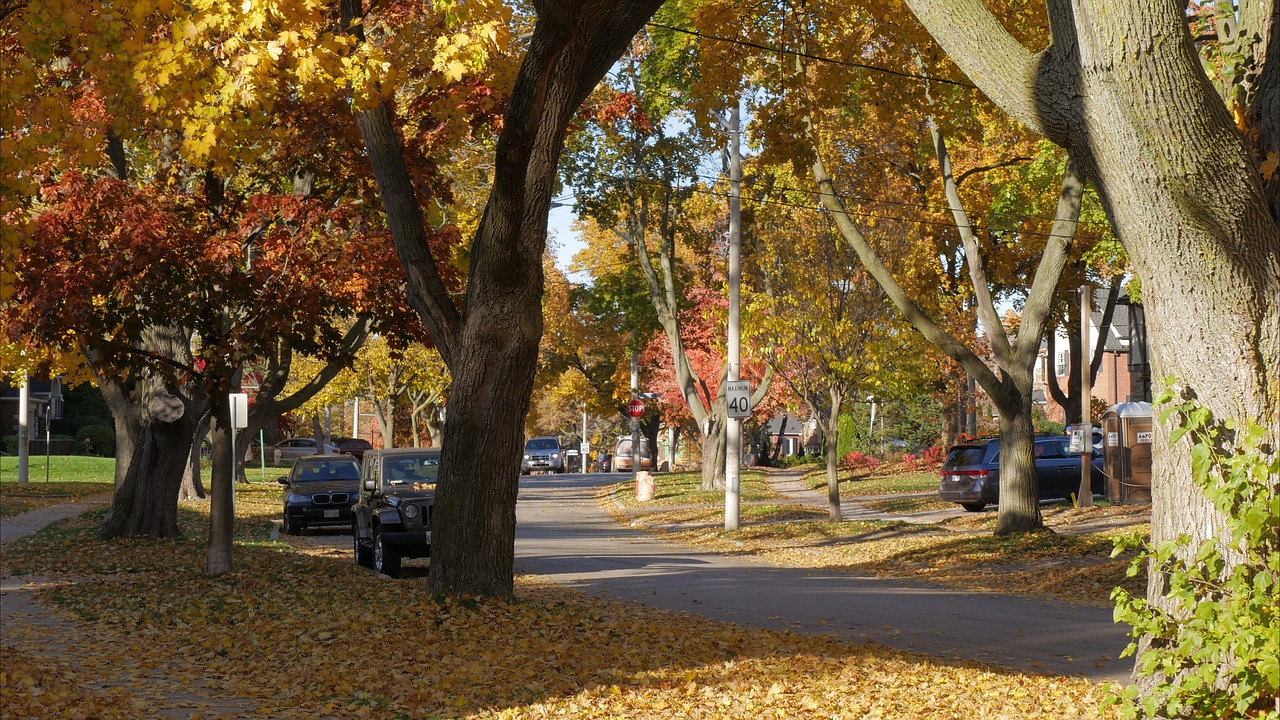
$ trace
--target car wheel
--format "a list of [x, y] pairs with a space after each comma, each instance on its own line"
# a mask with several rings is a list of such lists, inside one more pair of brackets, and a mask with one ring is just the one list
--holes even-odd
[[386, 545], [380, 532], [375, 531], [374, 538], [373, 559], [374, 569], [380, 573], [394, 578], [399, 576], [401, 561], [399, 553], [394, 549]]
[[355, 562], [358, 566], [371, 568], [374, 564], [373, 559], [373, 550], [362, 543], [356, 531], [353, 527], [353, 532], [352, 536], [353, 542], [354, 558]]
[[303, 528], [299, 522], [292, 519], [290, 515], [286, 512], [283, 517], [282, 530], [286, 534], [295, 536], [300, 535]]
[[966, 511], [971, 512], [980, 512], [986, 507], [986, 503], [975, 503], [960, 503], [962, 508]]

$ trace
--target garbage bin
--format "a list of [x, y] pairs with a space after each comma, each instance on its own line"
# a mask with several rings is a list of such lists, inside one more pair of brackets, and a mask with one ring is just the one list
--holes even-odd
[[1110, 502], [1121, 504], [1151, 503], [1151, 468], [1152, 414], [1150, 402], [1128, 402], [1112, 406], [1102, 416], [1104, 439], [1104, 468], [1107, 478], [1107, 497]]

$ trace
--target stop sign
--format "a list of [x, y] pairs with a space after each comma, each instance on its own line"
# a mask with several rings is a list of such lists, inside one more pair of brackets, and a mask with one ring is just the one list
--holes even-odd
[[628, 402], [626, 406], [626, 411], [628, 415], [634, 418], [638, 418], [644, 413], [645, 407], [644, 403], [637, 399], [635, 399]]

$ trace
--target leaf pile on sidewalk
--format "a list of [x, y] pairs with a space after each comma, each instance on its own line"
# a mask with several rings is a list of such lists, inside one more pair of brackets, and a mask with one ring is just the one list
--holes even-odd
[[[974, 664], [942, 662], [878, 646], [841, 643], [834, 639], [746, 629], [689, 615], [609, 601], [521, 577], [515, 601], [428, 599], [424, 576], [392, 581], [343, 560], [308, 554], [265, 537], [280, 491], [253, 490], [239, 496], [241, 538], [235, 550], [236, 571], [217, 578], [203, 577], [203, 518], [190, 508], [182, 514], [187, 538], [175, 541], [99, 541], [92, 520], [78, 519], [10, 547], [4, 560], [10, 571], [82, 576], [41, 595], [78, 619], [77, 635], [59, 655], [82, 666], [73, 679], [61, 674], [33, 684], [29, 661], [4, 675], [5, 699], [35, 718], [93, 716], [97, 695], [73, 689], [113, 680], [111, 692], [124, 691], [151, 704], [148, 716], [178, 704], [173, 693], [253, 700], [241, 717], [698, 718], [1102, 718], [1096, 709], [1105, 688], [1082, 680], [991, 671]], [[35, 627], [6, 627], [5, 659], [42, 658], [51, 639]]]
[[109, 484], [93, 482], [29, 482], [25, 483], [3, 482], [0, 486], [0, 518], [7, 518], [37, 509], [88, 497], [109, 494], [112, 488]]

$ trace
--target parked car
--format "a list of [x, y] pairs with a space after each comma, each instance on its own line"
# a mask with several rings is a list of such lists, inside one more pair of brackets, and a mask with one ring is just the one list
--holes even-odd
[[528, 439], [526, 443], [523, 455], [521, 469], [522, 474], [528, 474], [535, 471], [548, 471], [562, 474], [565, 470], [564, 451], [558, 438], [553, 436], [540, 436]]
[[[991, 438], [976, 440], [954, 446], [950, 449], [940, 471], [939, 497], [943, 500], [959, 503], [966, 511], [977, 512], [989, 504], [999, 504], [999, 439]], [[1040, 499], [1067, 498], [1079, 491], [1081, 474], [1080, 453], [1068, 453], [1069, 437], [1055, 435], [1051, 436], [1037, 436], [1034, 440], [1035, 465], [1038, 482]], [[1094, 494], [1102, 493], [1105, 486], [1101, 452], [1094, 450], [1091, 463], [1091, 489]]]
[[412, 448], [366, 450], [362, 464], [359, 496], [353, 508], [353, 546], [355, 563], [392, 577], [398, 577], [402, 558], [428, 557], [430, 552], [432, 510], [440, 460], [440, 450]]
[[307, 527], [325, 525], [350, 525], [352, 521], [351, 504], [357, 494], [360, 475], [360, 464], [353, 457], [341, 455], [312, 455], [302, 457], [295, 461], [288, 476], [280, 476], [277, 481], [285, 486], [282, 519], [282, 531], [291, 535], [299, 535]]
[[290, 463], [304, 456], [319, 454], [331, 454], [336, 452], [335, 446], [331, 443], [325, 443], [318, 445], [314, 437], [298, 437], [281, 441], [267, 448], [267, 459], [272, 462]]
[[[618, 439], [613, 455], [612, 472], [633, 472], [632, 438], [628, 437]], [[647, 439], [642, 436], [640, 448], [640, 469], [653, 471], [654, 463]]]
[[353, 456], [358, 460], [362, 460], [365, 451], [373, 449], [372, 444], [367, 440], [360, 438], [337, 438], [335, 441], [336, 452]]

